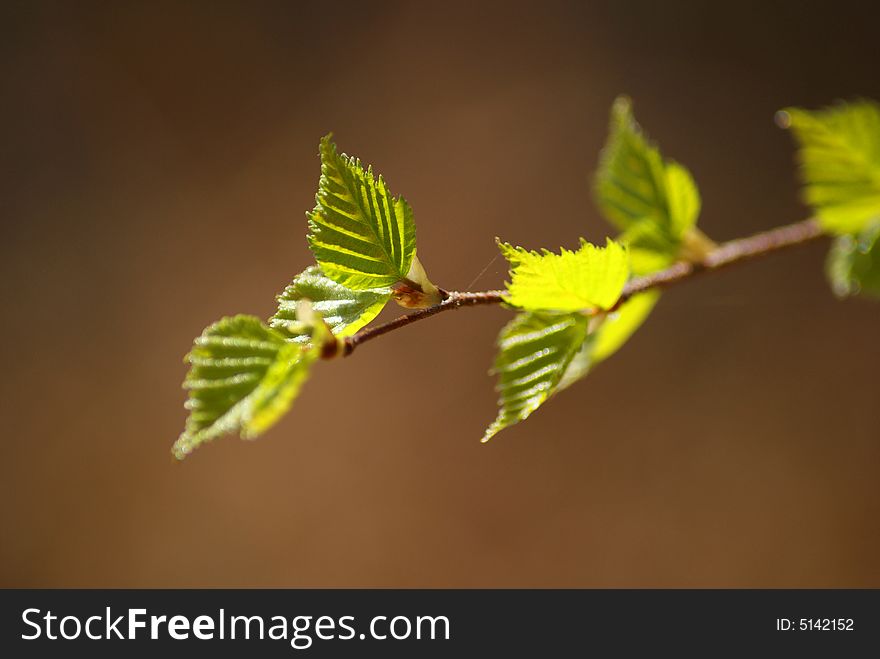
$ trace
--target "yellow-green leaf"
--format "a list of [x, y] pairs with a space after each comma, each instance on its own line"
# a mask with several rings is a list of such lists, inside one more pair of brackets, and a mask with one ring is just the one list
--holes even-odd
[[660, 291], [651, 290], [634, 296], [622, 304], [619, 309], [609, 314], [596, 329], [592, 329], [584, 342], [569, 364], [556, 390], [561, 391], [587, 376], [593, 367], [608, 358], [621, 348], [632, 335], [645, 321], [660, 297]]
[[642, 324], [653, 309], [660, 297], [660, 292], [656, 290], [650, 290], [632, 297], [622, 304], [619, 309], [609, 315], [595, 333], [592, 341], [591, 352], [591, 361], [593, 365], [605, 360], [617, 351], [632, 335]]
[[608, 239], [606, 247], [601, 248], [582, 240], [580, 248], [576, 251], [563, 249], [557, 254], [544, 250], [540, 253], [513, 246], [499, 241], [499, 248], [511, 265], [511, 282], [507, 285], [506, 301], [513, 306], [528, 310], [579, 311], [591, 309], [610, 309], [617, 301], [629, 274], [629, 266], [626, 248]]
[[804, 187], [804, 201], [814, 208], [823, 226], [827, 231], [838, 234], [854, 234], [863, 230], [871, 221], [880, 218], [880, 104], [866, 100], [842, 104], [822, 110], [812, 111], [791, 107], [777, 114], [778, 124], [792, 130], [799, 145], [798, 156]]

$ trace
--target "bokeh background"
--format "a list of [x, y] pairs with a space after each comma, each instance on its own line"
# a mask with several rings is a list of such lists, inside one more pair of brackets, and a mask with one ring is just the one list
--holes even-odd
[[635, 98], [637, 116], [668, 154], [690, 166], [704, 195], [703, 230], [720, 241], [801, 218], [790, 136], [773, 125], [774, 111], [791, 103], [812, 107], [855, 96], [880, 98], [875, 17], [868, 3], [539, 2], [416, 2], [4, 2], [0, 22], [2, 165], [0, 283], [3, 298], [0, 469], [0, 586], [522, 586], [527, 587], [880, 586], [880, 434], [877, 423], [880, 307], [861, 300], [837, 302], [822, 277], [825, 244], [811, 245], [670, 289], [644, 329], [614, 358], [517, 427], [481, 446], [479, 436], [496, 411], [490, 366], [495, 335], [510, 313], [483, 307], [439, 316], [364, 347], [348, 361], [320, 365], [289, 416], [257, 443], [222, 439], [175, 464], [168, 450], [185, 422], [182, 357], [202, 327], [226, 313], [272, 314], [274, 294], [309, 263], [304, 212], [312, 206], [318, 176], [317, 139], [332, 129], [342, 149], [370, 161], [415, 208], [421, 258], [436, 283], [451, 288], [497, 288], [506, 276], [492, 239], [497, 236], [529, 247], [575, 245], [579, 236], [600, 241], [610, 231], [591, 202], [589, 180], [605, 137], [610, 101], [622, 91]]

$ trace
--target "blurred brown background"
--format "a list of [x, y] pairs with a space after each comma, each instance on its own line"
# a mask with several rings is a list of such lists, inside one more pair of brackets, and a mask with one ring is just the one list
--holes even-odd
[[[181, 358], [203, 326], [226, 313], [272, 313], [274, 295], [310, 261], [304, 236], [318, 176], [317, 141], [332, 129], [342, 149], [371, 161], [416, 209], [420, 256], [437, 284], [464, 289], [495, 255], [494, 235], [531, 247], [574, 245], [580, 235], [599, 241], [609, 230], [591, 203], [588, 181], [605, 135], [609, 103], [621, 91], [634, 96], [637, 116], [668, 154], [691, 167], [705, 198], [701, 227], [719, 241], [802, 218], [789, 136], [772, 124], [774, 110], [793, 103], [813, 107], [853, 96], [879, 97], [876, 25], [866, 3], [548, 3], [6, 2], [2, 10], [2, 218], [3, 376], [0, 383], [5, 434], [0, 447], [0, 585], [22, 586], [880, 586], [880, 434], [877, 421], [880, 306], [833, 299], [821, 271], [826, 245], [815, 244], [670, 290], [647, 325], [618, 356], [519, 426], [483, 446], [477, 440], [495, 412], [490, 366], [495, 335], [509, 313], [484, 307], [440, 316], [368, 345], [346, 362], [321, 364], [290, 415], [258, 443], [222, 439], [176, 465], [168, 452], [184, 421]], [[473, 287], [497, 287], [506, 273], [497, 259]]]

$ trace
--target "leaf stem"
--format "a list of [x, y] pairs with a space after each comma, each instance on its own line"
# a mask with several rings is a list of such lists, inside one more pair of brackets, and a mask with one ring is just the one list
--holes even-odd
[[[615, 310], [634, 295], [655, 288], [665, 288], [686, 280], [701, 273], [713, 271], [771, 253], [818, 239], [825, 234], [816, 219], [809, 219], [779, 227], [744, 238], [733, 240], [719, 245], [700, 260], [692, 262], [684, 261], [678, 262], [661, 271], [631, 279], [611, 311]], [[361, 329], [352, 336], [345, 339], [345, 356], [349, 355], [360, 344], [415, 322], [457, 308], [503, 303], [504, 299], [502, 289], [476, 292], [448, 292], [447, 296], [440, 304], [408, 314], [382, 324]]]

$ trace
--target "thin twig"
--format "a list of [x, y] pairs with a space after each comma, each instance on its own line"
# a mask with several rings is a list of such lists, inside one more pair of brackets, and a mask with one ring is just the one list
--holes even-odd
[[761, 257], [786, 248], [802, 244], [822, 237], [824, 233], [817, 221], [813, 218], [782, 226], [744, 238], [723, 243], [709, 253], [701, 262], [679, 262], [661, 271], [648, 275], [634, 278], [627, 283], [621, 296], [615, 306], [617, 308], [633, 295], [654, 288], [664, 288], [682, 281], [700, 273], [714, 271], [755, 258]]
[[[690, 278], [700, 273], [718, 270], [728, 266], [814, 240], [824, 235], [820, 225], [813, 218], [783, 226], [745, 238], [734, 240], [721, 244], [699, 262], [678, 262], [663, 270], [652, 274], [630, 279], [612, 310], [616, 309], [634, 295], [655, 288], [665, 288]], [[415, 322], [442, 312], [465, 307], [503, 303], [503, 290], [492, 290], [479, 292], [449, 292], [447, 298], [440, 304], [405, 315], [383, 324], [362, 329], [346, 340], [344, 355], [349, 355], [358, 345], [377, 337]]]
[[345, 356], [349, 355], [357, 345], [417, 321], [437, 314], [441, 312], [468, 306], [472, 306], [501, 303], [503, 291], [499, 290], [478, 292], [448, 292], [445, 300], [437, 305], [402, 316], [383, 324], [372, 327], [362, 329], [352, 336], [345, 339]]

